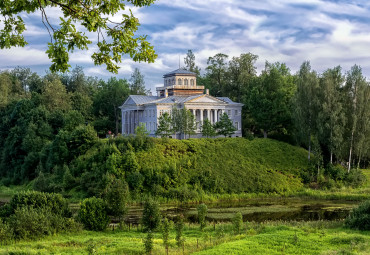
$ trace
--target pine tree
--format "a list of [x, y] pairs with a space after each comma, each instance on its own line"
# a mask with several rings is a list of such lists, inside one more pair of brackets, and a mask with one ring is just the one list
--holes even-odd
[[216, 132], [214, 127], [208, 119], [207, 119], [205, 120], [204, 121], [202, 127], [201, 125], [202, 129], [202, 135], [208, 138], [208, 137], [212, 137], [216, 136]]
[[171, 116], [166, 112], [165, 111], [158, 119], [158, 127], [156, 131], [156, 135], [159, 136], [164, 137], [168, 137], [173, 133], [171, 123], [172, 123]]
[[215, 129], [217, 130], [217, 134], [222, 135], [226, 136], [224, 137], [231, 136], [236, 130], [236, 129], [233, 124], [227, 113], [223, 113], [220, 118], [220, 119], [215, 125]]

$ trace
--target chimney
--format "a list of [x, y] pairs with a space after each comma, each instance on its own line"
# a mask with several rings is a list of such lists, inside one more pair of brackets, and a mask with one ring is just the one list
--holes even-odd
[[209, 95], [209, 89], [206, 89], [206, 95]]
[[168, 92], [167, 88], [165, 88], [164, 97], [167, 98], [168, 96]]

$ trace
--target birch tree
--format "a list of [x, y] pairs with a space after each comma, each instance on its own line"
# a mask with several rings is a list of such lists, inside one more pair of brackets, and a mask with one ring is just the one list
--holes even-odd
[[317, 122], [318, 137], [320, 144], [325, 144], [330, 154], [330, 163], [333, 164], [333, 154], [339, 157], [340, 149], [343, 143], [345, 127], [346, 118], [343, 105], [343, 101], [341, 89], [344, 83], [344, 78], [341, 67], [339, 66], [332, 69], [327, 69], [323, 74], [320, 80], [320, 84], [318, 96], [320, 101]]
[[297, 75], [297, 89], [295, 94], [294, 105], [294, 120], [297, 128], [299, 140], [308, 147], [308, 159], [310, 162], [311, 156], [311, 136], [316, 133], [316, 123], [315, 119], [317, 115], [317, 101], [316, 95], [319, 85], [319, 81], [316, 72], [311, 70], [311, 66], [309, 61], [305, 61], [301, 66], [299, 71]]
[[358, 145], [359, 140], [363, 140], [361, 132], [362, 127], [361, 122], [364, 121], [364, 107], [369, 107], [363, 104], [367, 101], [364, 100], [367, 84], [365, 78], [362, 74], [362, 70], [360, 66], [354, 65], [349, 72], [347, 72], [346, 80], [345, 89], [347, 93], [347, 113], [348, 119], [349, 141], [348, 166], [347, 171], [350, 172], [353, 158], [354, 148], [358, 148], [359, 144]]

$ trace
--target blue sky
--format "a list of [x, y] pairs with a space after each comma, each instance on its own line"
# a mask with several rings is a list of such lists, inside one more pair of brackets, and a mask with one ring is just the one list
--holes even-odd
[[[139, 18], [141, 25], [137, 35], [148, 35], [148, 39], [155, 47], [158, 58], [154, 64], [132, 62], [128, 57], [124, 57], [117, 78], [129, 78], [135, 67], [138, 67], [145, 76], [147, 88], [155, 92], [155, 86], [162, 83], [162, 74], [178, 68], [180, 57], [181, 65], [188, 49], [192, 49], [196, 57], [196, 64], [204, 71], [209, 57], [221, 52], [231, 57], [250, 52], [259, 56], [257, 63], [258, 71], [263, 68], [265, 61], [286, 63], [294, 74], [304, 60], [310, 60], [312, 67], [320, 73], [329, 68], [340, 64], [344, 71], [349, 70], [352, 65], [357, 64], [361, 66], [365, 75], [370, 78], [370, 2], [365, 0], [352, 1], [296, 0], [272, 0], [260, 1], [250, 0], [246, 1], [238, 0], [159, 0], [149, 7], [133, 9], [133, 13]], [[41, 21], [40, 13], [22, 14], [28, 28], [25, 35], [29, 45], [24, 48], [15, 48], [8, 50], [0, 50], [0, 70], [21, 66], [29, 67], [43, 75], [51, 63], [45, 52], [49, 36]], [[70, 55], [72, 68], [77, 65], [83, 66], [86, 74], [103, 78], [114, 76], [105, 70], [105, 66], [94, 66], [90, 57], [93, 47], [88, 52], [77, 51]], [[48, 8], [48, 16], [52, 23], [57, 24], [60, 11]], [[96, 34], [90, 34], [91, 38], [96, 41]]]

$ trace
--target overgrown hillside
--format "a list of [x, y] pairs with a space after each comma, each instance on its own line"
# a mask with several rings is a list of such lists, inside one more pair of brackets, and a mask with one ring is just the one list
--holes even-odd
[[75, 184], [82, 184], [78, 188], [87, 191], [90, 195], [100, 193], [111, 178], [118, 178], [125, 179], [129, 186], [131, 192], [135, 195], [146, 193], [183, 200], [193, 198], [203, 192], [212, 193], [233, 193], [252, 192], [279, 193], [296, 190], [302, 186], [300, 172], [308, 169], [305, 149], [269, 139], [256, 139], [252, 141], [243, 138], [227, 139], [195, 139], [183, 140], [161, 139], [119, 138], [117, 139], [101, 141], [73, 162], [71, 169]]

